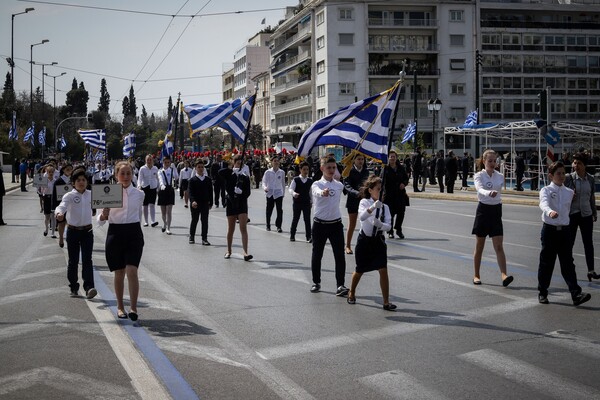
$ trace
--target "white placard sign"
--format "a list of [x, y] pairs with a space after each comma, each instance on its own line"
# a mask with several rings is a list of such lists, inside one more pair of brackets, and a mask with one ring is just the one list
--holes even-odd
[[92, 208], [98, 209], [103, 208], [121, 208], [123, 205], [123, 188], [121, 184], [97, 184], [92, 186]]
[[56, 189], [57, 199], [57, 201], [61, 201], [63, 196], [68, 193], [72, 191], [73, 187], [69, 184], [63, 184], [61, 185], [55, 185]]
[[48, 182], [48, 178], [43, 175], [42, 173], [39, 173], [34, 175], [33, 184], [34, 187], [42, 187], [47, 186]]

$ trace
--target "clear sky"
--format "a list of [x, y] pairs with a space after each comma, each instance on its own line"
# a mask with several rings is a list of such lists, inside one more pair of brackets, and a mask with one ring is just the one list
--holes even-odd
[[[204, 104], [221, 102], [221, 75], [226, 65], [231, 67], [235, 51], [242, 47], [249, 38], [266, 26], [275, 26], [284, 17], [285, 7], [298, 5], [297, 0], [131, 0], [127, 1], [55, 0], [28, 1], [22, 0], [1, 0], [0, 5], [0, 47], [2, 84], [10, 68], [5, 59], [11, 55], [11, 15], [22, 12], [30, 6], [36, 10], [14, 17], [15, 91], [30, 91], [30, 59], [31, 45], [48, 38], [49, 43], [33, 46], [33, 62], [49, 64], [56, 61], [59, 65], [43, 67], [48, 75], [68, 74], [56, 79], [56, 105], [65, 103], [65, 95], [71, 88], [73, 78], [83, 82], [90, 96], [87, 110], [96, 110], [99, 99], [101, 78], [106, 78], [108, 91], [111, 97], [110, 113], [121, 119], [121, 99], [129, 93], [129, 87], [133, 83], [139, 115], [143, 104], [150, 115], [165, 116], [169, 95], [175, 103], [179, 91], [185, 104], [196, 103]], [[53, 104], [53, 78], [44, 77], [46, 103]], [[33, 88], [42, 87], [42, 66], [33, 65]], [[106, 8], [136, 11], [128, 12], [102, 10], [96, 8]], [[194, 17], [170, 17], [174, 14]], [[264, 17], [267, 24], [260, 25]], [[166, 16], [143, 13], [160, 13]]]

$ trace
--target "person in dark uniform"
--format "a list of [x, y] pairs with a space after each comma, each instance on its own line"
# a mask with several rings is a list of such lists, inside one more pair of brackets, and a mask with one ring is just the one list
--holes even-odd
[[[221, 177], [219, 173], [220, 170], [227, 168], [227, 162], [222, 161], [222, 155], [217, 153], [216, 159], [211, 165], [210, 172], [210, 176], [212, 180], [214, 193], [214, 203], [217, 209], [221, 203], [225, 208], [226, 187], [225, 183]], [[219, 197], [222, 200], [219, 203]]]
[[[405, 189], [409, 180], [409, 176], [404, 167], [397, 159], [397, 153], [392, 150], [388, 156], [388, 164], [384, 170], [384, 183], [383, 202], [389, 206], [391, 222], [391, 227], [388, 232], [389, 238], [394, 238], [393, 230], [395, 229], [397, 234], [400, 239], [404, 239], [402, 228], [406, 208], [409, 204], [409, 199]], [[394, 224], [394, 216], [396, 216], [396, 220]]]
[[6, 224], [3, 219], [3, 197], [6, 195], [5, 186], [2, 174], [3, 172], [1, 168], [0, 169], [0, 226], [2, 226], [6, 225]]
[[[61, 167], [60, 172], [60, 177], [56, 181], [53, 187], [52, 196], [52, 208], [55, 209], [60, 203], [62, 199], [58, 197], [58, 190], [66, 185], [71, 183], [71, 175], [73, 171], [73, 166], [69, 162]], [[64, 248], [64, 235], [66, 224], [66, 218], [61, 221], [57, 220], [58, 235], [59, 241], [59, 247]]]
[[461, 161], [462, 179], [461, 190], [467, 190], [469, 186], [468, 185], [468, 177], [470, 169], [470, 159], [468, 155], [468, 152], [464, 152], [464, 153], [463, 157]]
[[523, 191], [522, 182], [525, 170], [525, 164], [524, 157], [519, 153], [518, 152], [515, 158], [515, 166], [516, 184], [516, 188], [514, 188], [518, 191]]
[[353, 254], [352, 247], [352, 239], [357, 222], [358, 212], [358, 207], [360, 202], [359, 193], [360, 188], [369, 176], [369, 171], [364, 166], [364, 155], [357, 153], [353, 160], [353, 165], [348, 176], [343, 181], [345, 191], [347, 196], [346, 205], [349, 221], [346, 237], [345, 254]]
[[195, 243], [195, 237], [197, 225], [199, 220], [201, 221], [201, 229], [202, 245], [210, 245], [207, 239], [208, 231], [209, 211], [213, 205], [213, 188], [211, 178], [204, 174], [205, 170], [204, 160], [198, 159], [195, 164], [195, 173], [188, 183], [188, 189], [189, 199], [191, 206], [191, 220], [189, 236], [189, 244]]
[[295, 241], [295, 235], [301, 212], [303, 215], [305, 228], [306, 242], [312, 243], [311, 217], [311, 210], [312, 204], [310, 191], [313, 180], [308, 177], [310, 167], [308, 163], [305, 161], [300, 164], [300, 176], [295, 177], [292, 181], [289, 187], [289, 191], [292, 196], [293, 202], [292, 206], [293, 212], [293, 217], [290, 230], [290, 241]]
[[20, 184], [21, 188], [21, 192], [27, 192], [26, 186], [27, 178], [28, 165], [25, 159], [22, 159], [21, 163], [19, 164]]
[[421, 192], [418, 188], [419, 179], [421, 174], [422, 168], [422, 161], [421, 148], [417, 147], [412, 159], [413, 184], [414, 192]]
[[453, 193], [453, 191], [458, 172], [458, 162], [453, 152], [454, 151], [449, 151], [448, 155], [444, 161], [445, 167], [445, 180], [447, 191], [447, 193]]
[[445, 165], [443, 153], [443, 150], [439, 150], [436, 157], [435, 163], [435, 167], [436, 175], [440, 190], [441, 193], [444, 193], [444, 185], [445, 169]]
[[537, 151], [534, 151], [531, 156], [529, 160], [529, 165], [530, 187], [531, 190], [538, 190], [539, 186], [539, 157]]

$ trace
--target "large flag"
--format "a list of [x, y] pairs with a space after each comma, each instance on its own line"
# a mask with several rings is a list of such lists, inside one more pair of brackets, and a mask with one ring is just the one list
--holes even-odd
[[16, 121], [16, 111], [13, 111], [12, 122], [11, 126], [9, 130], [9, 139], [12, 140], [16, 140], [18, 137]]
[[416, 124], [413, 122], [408, 125], [402, 140], [400, 144], [403, 144], [409, 141], [413, 138], [416, 133]]
[[298, 155], [305, 158], [314, 147], [322, 145], [339, 145], [357, 150], [366, 155], [387, 163], [388, 145], [388, 137], [399, 90], [401, 85], [398, 81], [393, 87], [381, 93], [344, 107], [317, 121], [303, 134], [298, 147]]
[[131, 133], [124, 137], [123, 142], [124, 140], [123, 149], [123, 156], [126, 157], [132, 157], [134, 154], [135, 149], [136, 145], [135, 140], [135, 135], [133, 131]]
[[38, 134], [38, 140], [41, 145], [44, 146], [46, 145], [46, 140], [45, 142], [46, 134], [46, 127], [44, 126], [40, 131]]
[[472, 110], [468, 115], [463, 125], [463, 128], [471, 128], [476, 126], [477, 124], [477, 117], [478, 115], [477, 110]]
[[32, 146], [34, 145], [34, 135], [35, 137], [34, 130], [35, 124], [33, 121], [31, 127], [27, 130], [23, 139], [24, 143], [30, 141]]
[[62, 150], [62, 149], [66, 148], [67, 144], [66, 140], [65, 140], [64, 136], [61, 136], [61, 140], [60, 138], [58, 145], [58, 148]]
[[169, 156], [169, 157], [173, 154], [174, 150], [173, 142], [170, 139], [170, 137], [169, 132], [167, 132], [164, 139], [160, 144], [162, 145], [161, 154], [161, 158], [164, 157]]
[[193, 134], [196, 134], [212, 127], [220, 127], [230, 132], [240, 143], [245, 143], [247, 127], [249, 123], [256, 98], [256, 93], [246, 99], [237, 99], [232, 102], [227, 102], [220, 104], [202, 105], [196, 104], [192, 104], [184, 106], [184, 110], [188, 116]]
[[85, 144], [104, 152], [106, 149], [106, 134], [104, 130], [97, 129], [95, 130], [81, 130], [81, 129], [77, 131], [83, 140], [84, 140]]

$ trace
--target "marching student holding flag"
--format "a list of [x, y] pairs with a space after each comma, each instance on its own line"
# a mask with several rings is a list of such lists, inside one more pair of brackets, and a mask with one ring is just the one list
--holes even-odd
[[161, 209], [161, 215], [163, 223], [162, 232], [166, 232], [167, 235], [171, 235], [170, 226], [171, 228], [172, 214], [172, 209], [175, 203], [175, 195], [174, 184], [179, 178], [177, 171], [171, 164], [171, 158], [168, 156], [163, 156], [163, 168], [160, 169], [158, 173], [159, 186], [158, 197], [158, 204]]
[[150, 213], [151, 225], [153, 228], [159, 224], [155, 220], [155, 207], [158, 184], [158, 169], [154, 164], [153, 156], [149, 154], [145, 157], [146, 164], [140, 168], [138, 178], [137, 188], [143, 190], [145, 196], [143, 201], [144, 227], [148, 227], [148, 213]]

